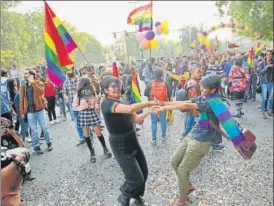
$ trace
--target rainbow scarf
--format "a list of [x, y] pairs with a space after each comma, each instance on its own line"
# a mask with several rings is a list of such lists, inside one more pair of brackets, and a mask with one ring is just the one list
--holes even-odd
[[[209, 103], [210, 107], [217, 118], [221, 124], [228, 136], [235, 146], [239, 145], [240, 143], [245, 141], [246, 140], [241, 130], [238, 126], [237, 122], [233, 119], [231, 114], [223, 102], [220, 97], [220, 93], [218, 91], [217, 93], [210, 95], [206, 96], [206, 98]], [[200, 114], [199, 125], [201, 127], [208, 127], [209, 125], [209, 121], [206, 113], [204, 112]]]

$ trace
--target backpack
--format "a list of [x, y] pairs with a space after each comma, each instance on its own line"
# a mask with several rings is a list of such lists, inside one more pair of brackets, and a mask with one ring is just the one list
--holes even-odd
[[153, 80], [151, 83], [151, 96], [153, 100], [154, 98], [161, 101], [166, 101], [167, 99], [167, 87], [164, 81], [158, 82], [157, 82]]

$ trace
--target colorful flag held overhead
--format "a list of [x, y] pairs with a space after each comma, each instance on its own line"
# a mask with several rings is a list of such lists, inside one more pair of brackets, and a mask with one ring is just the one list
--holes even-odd
[[[48, 71], [48, 76], [53, 83], [57, 86], [60, 87], [63, 83], [65, 79], [65, 77], [64, 73], [68, 70], [67, 66], [69, 66], [73, 64], [73, 63], [69, 56], [69, 53], [65, 44], [55, 25], [54, 21], [55, 15], [52, 11], [48, 4], [47, 4], [45, 0], [45, 31], [44, 35], [45, 41], [45, 56], [47, 63], [48, 68], [47, 73]], [[74, 48], [69, 46], [68, 46], [69, 49]]]
[[248, 70], [252, 69], [251, 68], [252, 62], [254, 58], [254, 53], [253, 46], [249, 52], [248, 56], [247, 65]]
[[143, 6], [137, 8], [130, 12], [130, 13], [127, 19], [127, 24], [140, 26], [139, 27], [139, 32], [152, 30], [152, 2], [150, 2], [150, 3]]
[[260, 42], [258, 42], [258, 43], [255, 50], [255, 55], [258, 55], [261, 51], [262, 47], [261, 49]]
[[119, 74], [116, 62], [113, 62], [112, 67], [113, 76], [119, 78]]
[[[131, 85], [130, 100], [130, 104], [138, 103], [141, 102], [141, 98], [140, 91], [138, 85], [139, 85], [138, 82], [137, 76], [135, 71], [134, 70], [133, 68], [132, 70], [132, 81]], [[141, 110], [136, 113], [139, 114], [140, 114], [144, 111], [142, 110]]]

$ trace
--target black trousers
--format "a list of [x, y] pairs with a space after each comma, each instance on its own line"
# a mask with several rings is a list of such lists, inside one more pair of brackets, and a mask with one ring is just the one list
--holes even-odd
[[53, 115], [53, 119], [56, 120], [55, 104], [56, 104], [55, 98], [54, 96], [52, 97], [48, 97], [46, 98], [48, 103], [48, 109], [47, 107], [48, 112], [48, 116], [50, 121], [52, 121], [52, 117]]
[[120, 188], [123, 195], [129, 198], [136, 198], [144, 195], [145, 189], [145, 184], [147, 180], [148, 175], [148, 171], [147, 162], [143, 152], [139, 144], [135, 130], [134, 130], [129, 133], [124, 135], [110, 135], [110, 144], [113, 154], [115, 157], [124, 174], [125, 178], [125, 182], [123, 184]]

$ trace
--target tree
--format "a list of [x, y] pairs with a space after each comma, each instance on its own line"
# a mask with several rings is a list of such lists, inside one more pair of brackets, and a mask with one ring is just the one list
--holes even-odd
[[[228, 15], [230, 15], [233, 21], [253, 29], [256, 32], [261, 32], [263, 35], [263, 40], [273, 41], [273, 1], [230, 1], [232, 2], [226, 1], [216, 1], [216, 5], [218, 8], [220, 15], [224, 15], [224, 9], [227, 8], [228, 10]], [[249, 32], [240, 31], [240, 34], [246, 36], [251, 37]]]

